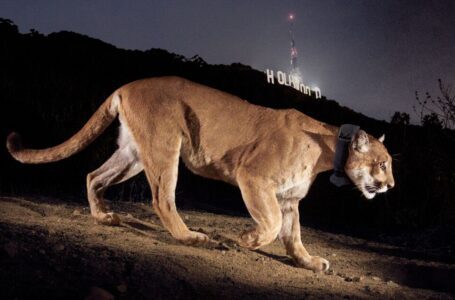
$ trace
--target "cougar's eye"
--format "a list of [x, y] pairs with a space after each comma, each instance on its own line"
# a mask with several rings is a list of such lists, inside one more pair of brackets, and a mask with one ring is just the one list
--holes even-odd
[[381, 170], [385, 171], [386, 169], [386, 163], [387, 162], [383, 161], [379, 163], [379, 166]]

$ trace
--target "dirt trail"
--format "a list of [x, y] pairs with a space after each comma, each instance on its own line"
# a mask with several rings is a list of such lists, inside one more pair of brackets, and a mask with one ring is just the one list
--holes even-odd
[[306, 228], [302, 229], [302, 237], [309, 253], [327, 258], [331, 263], [331, 268], [327, 274], [317, 274], [307, 270], [295, 268], [278, 240], [258, 251], [249, 251], [238, 247], [234, 241], [241, 231], [252, 225], [251, 219], [192, 211], [180, 211], [186, 222], [192, 229], [207, 232], [215, 242], [205, 247], [192, 247], [179, 244], [170, 237], [148, 205], [135, 203], [111, 203], [112, 208], [121, 215], [123, 223], [118, 227], [95, 225], [89, 214], [88, 207], [58, 200], [2, 197], [0, 203], [0, 299], [47, 298], [83, 299], [91, 293], [108, 293], [118, 298], [188, 299], [197, 298], [266, 299], [291, 298], [393, 298], [423, 299], [428, 298], [453, 299], [455, 291], [455, 266], [451, 264], [420, 260], [408, 255], [413, 249], [399, 248], [356, 238]]

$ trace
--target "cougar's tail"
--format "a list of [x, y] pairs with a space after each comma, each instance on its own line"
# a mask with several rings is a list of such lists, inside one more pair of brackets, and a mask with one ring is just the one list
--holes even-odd
[[14, 132], [8, 136], [6, 146], [11, 155], [17, 160], [23, 163], [34, 164], [53, 162], [64, 159], [82, 150], [92, 142], [111, 124], [118, 114], [118, 107], [120, 100], [120, 96], [115, 92], [103, 103], [85, 125], [74, 135], [69, 139], [62, 143], [56, 146], [44, 149], [31, 149], [23, 148], [20, 135]]

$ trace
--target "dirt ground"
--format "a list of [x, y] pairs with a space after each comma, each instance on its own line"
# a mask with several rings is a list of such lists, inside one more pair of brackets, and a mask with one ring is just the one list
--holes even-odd
[[52, 298], [73, 299], [108, 299], [113, 297], [123, 299], [191, 299], [195, 298], [266, 299], [360, 298], [381, 299], [387, 298], [408, 299], [453, 299], [455, 294], [455, 264], [420, 259], [414, 249], [408, 249], [308, 228], [302, 228], [302, 239], [310, 254], [323, 256], [331, 262], [331, 269], [326, 273], [317, 273], [294, 267], [280, 242], [276, 241], [258, 251], [245, 250], [236, 245], [235, 240], [240, 233], [253, 224], [250, 219], [196, 211], [180, 211], [189, 228], [207, 233], [214, 240], [210, 245], [202, 247], [185, 246], [175, 241], [161, 225], [157, 217], [148, 205], [141, 203], [110, 203], [111, 207], [122, 216], [122, 226], [111, 227], [94, 224], [87, 206], [53, 199], [0, 197], [0, 299], [48, 299]]

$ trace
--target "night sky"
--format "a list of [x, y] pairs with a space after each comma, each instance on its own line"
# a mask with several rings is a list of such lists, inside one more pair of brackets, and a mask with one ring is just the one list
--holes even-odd
[[412, 106], [415, 102], [415, 91], [437, 93], [438, 77], [448, 83], [455, 84], [455, 1], [408, 0], [354, 1], [328, 0], [290, 1], [218, 1], [214, 0], [198, 1], [159, 1], [155, 0], [115, 1], [78, 0], [71, 1], [1, 0], [0, 5], [0, 17], [11, 19], [18, 25], [21, 32], [27, 32], [33, 28], [44, 34], [64, 30], [69, 30], [95, 37], [122, 48], [137, 49], [161, 48], [188, 57], [198, 54], [210, 64], [226, 64], [241, 62], [264, 72], [267, 68], [288, 72], [290, 67], [290, 50], [288, 13], [293, 12], [296, 17], [294, 28], [296, 43], [299, 53], [299, 63], [304, 83], [321, 87], [322, 94], [356, 110], [376, 118], [389, 120], [394, 111], [408, 111], [413, 117]]

